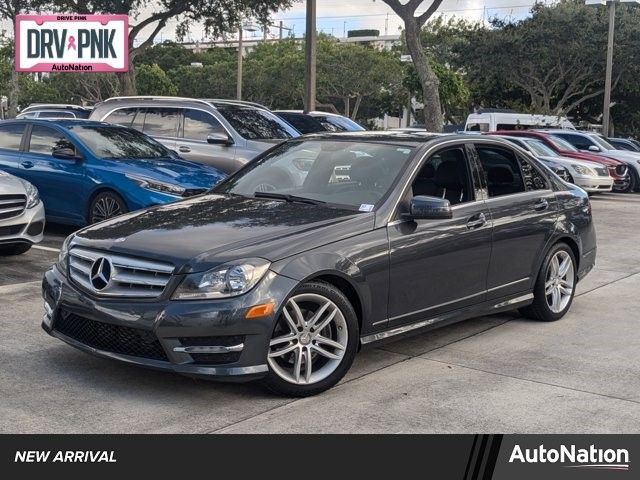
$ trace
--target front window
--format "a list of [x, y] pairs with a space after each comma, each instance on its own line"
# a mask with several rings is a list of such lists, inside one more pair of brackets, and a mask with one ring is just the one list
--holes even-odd
[[106, 159], [154, 159], [171, 156], [169, 151], [160, 144], [143, 134], [135, 130], [116, 126], [72, 126], [68, 127], [92, 153], [98, 157]]
[[322, 203], [362, 211], [371, 211], [388, 195], [396, 180], [404, 169], [413, 151], [411, 146], [351, 141], [321, 140], [311, 140], [303, 142], [291, 142], [281, 146], [259, 161], [254, 163], [214, 190], [217, 193], [225, 193], [253, 197], [269, 197], [296, 200], [307, 200], [314, 203]]
[[45, 126], [35, 125], [32, 129], [28, 151], [31, 153], [37, 153], [47, 155], [52, 155], [55, 150], [64, 148], [68, 148], [75, 151], [75, 146], [66, 136], [54, 129]]
[[591, 137], [598, 145], [600, 147], [605, 150], [616, 150], [616, 148], [610, 143], [608, 141], [605, 136], [595, 134], [594, 135], [590, 135], [590, 139]]
[[294, 128], [275, 115], [268, 111], [256, 108], [233, 105], [218, 105], [217, 109], [231, 125], [243, 138], [251, 140], [280, 139], [286, 139], [299, 136], [299, 134]]
[[579, 152], [573, 145], [561, 138], [553, 136], [546, 136], [546, 140], [554, 146], [558, 150], [562, 151], [575, 152]]

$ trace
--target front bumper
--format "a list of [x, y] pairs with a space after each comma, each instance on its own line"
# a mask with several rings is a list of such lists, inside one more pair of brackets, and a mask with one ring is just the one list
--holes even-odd
[[590, 193], [605, 192], [609, 192], [613, 190], [614, 180], [609, 176], [584, 176], [575, 174], [572, 174], [575, 184], [584, 190]]
[[0, 220], [0, 244], [26, 243], [33, 244], [41, 242], [43, 238], [43, 234], [45, 223], [45, 213], [43, 203], [39, 202], [34, 208], [26, 209], [19, 215], [8, 219]]
[[[45, 310], [42, 326], [46, 332], [79, 349], [97, 356], [113, 359], [150, 368], [171, 371], [192, 377], [213, 378], [242, 381], [263, 377], [268, 372], [267, 359], [268, 344], [279, 307], [298, 282], [270, 271], [253, 291], [233, 299], [199, 301], [172, 301], [168, 296], [169, 292], [154, 300], [106, 299], [93, 296], [78, 288], [54, 266], [46, 272], [43, 281], [43, 294]], [[250, 320], [245, 319], [245, 313], [252, 306], [270, 301], [276, 302], [275, 314]], [[233, 347], [230, 352], [223, 348], [217, 353], [200, 353], [200, 346], [224, 346]], [[158, 341], [161, 354], [147, 355], [138, 353], [149, 351], [148, 344]], [[69, 334], [69, 318], [75, 323], [73, 333]], [[83, 321], [87, 328], [82, 327]]]

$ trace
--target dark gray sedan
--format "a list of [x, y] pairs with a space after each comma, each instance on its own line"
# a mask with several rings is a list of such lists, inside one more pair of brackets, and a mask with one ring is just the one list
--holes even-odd
[[595, 263], [596, 241], [589, 199], [584, 191], [559, 180], [521, 150], [501, 140], [474, 136], [437, 136], [365, 133], [310, 136], [291, 140], [257, 158], [206, 195], [135, 212], [84, 229], [66, 239], [57, 264], [45, 274], [43, 285], [46, 313], [42, 327], [53, 336], [95, 355], [193, 376], [237, 380], [261, 379], [268, 388], [286, 396], [314, 395], [335, 385], [346, 374], [359, 348], [481, 315], [516, 309], [529, 318], [549, 322], [563, 317], [571, 306], [577, 282], [589, 272]]

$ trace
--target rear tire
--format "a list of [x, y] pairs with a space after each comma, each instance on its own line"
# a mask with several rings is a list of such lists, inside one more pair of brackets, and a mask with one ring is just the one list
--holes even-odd
[[563, 317], [571, 306], [575, 293], [575, 289], [577, 282], [577, 266], [573, 251], [566, 243], [560, 242], [553, 246], [547, 254], [543, 262], [534, 287], [534, 300], [531, 304], [518, 310], [522, 315], [528, 318], [541, 321], [556, 321]]
[[305, 397], [318, 394], [334, 386], [341, 380], [352, 365], [359, 343], [359, 327], [357, 317], [352, 305], [342, 292], [329, 283], [318, 281], [311, 281], [298, 287], [287, 301], [275, 323], [268, 350], [269, 374], [261, 381], [267, 389], [279, 395], [291, 397]]
[[89, 208], [89, 224], [97, 223], [123, 214], [129, 212], [126, 204], [120, 195], [112, 191], [103, 191], [94, 197]]
[[5, 256], [14, 256], [23, 254], [27, 252], [31, 249], [32, 245], [29, 243], [15, 243], [17, 244], [0, 245], [0, 255]]

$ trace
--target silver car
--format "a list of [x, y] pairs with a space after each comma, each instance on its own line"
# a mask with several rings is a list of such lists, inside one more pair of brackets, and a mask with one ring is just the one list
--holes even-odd
[[40, 242], [43, 238], [43, 234], [45, 223], [45, 214], [43, 205], [39, 197], [37, 189], [30, 183], [0, 170], [0, 255], [17, 255], [27, 252], [33, 244]]
[[232, 173], [264, 151], [285, 140], [300, 135], [297, 130], [261, 105], [251, 103], [228, 100], [205, 100], [175, 97], [119, 97], [109, 99], [95, 106], [90, 119], [108, 122], [134, 128], [154, 138], [186, 159], [211, 165], [226, 173]]

